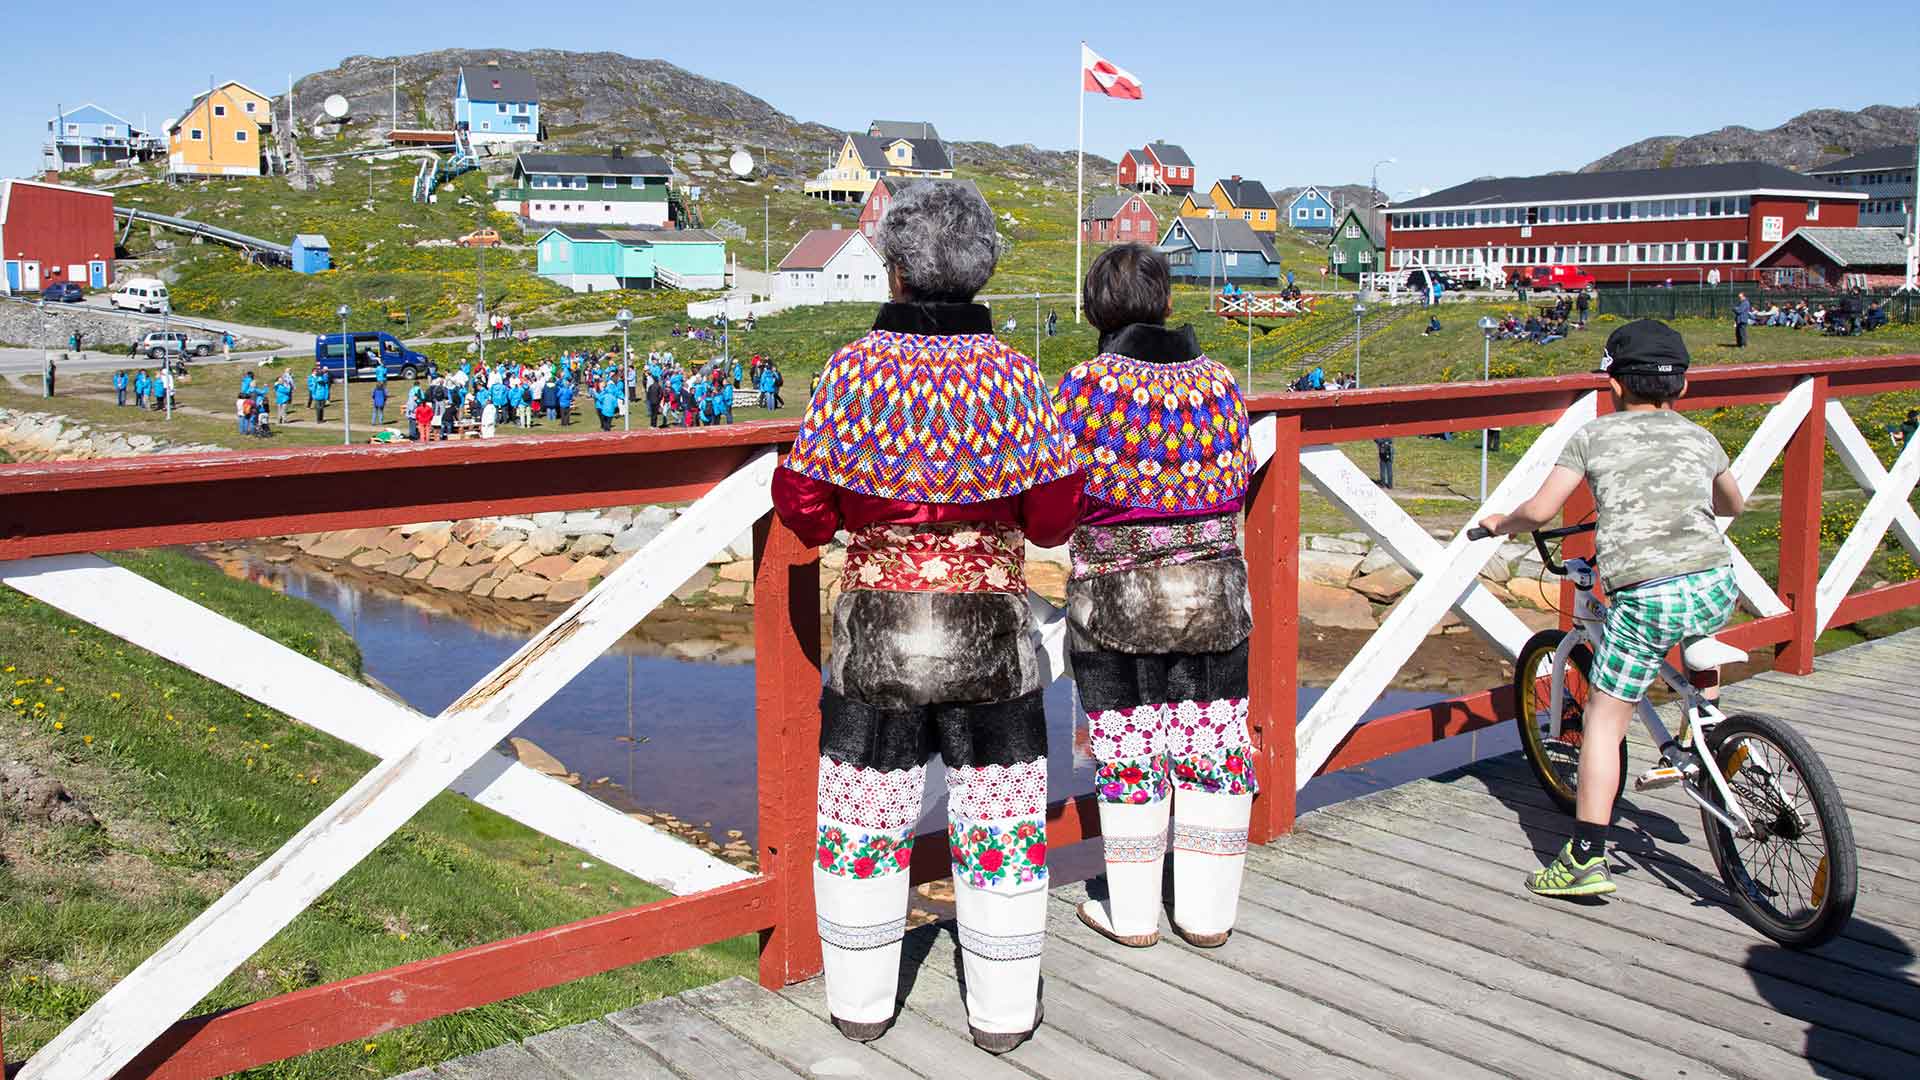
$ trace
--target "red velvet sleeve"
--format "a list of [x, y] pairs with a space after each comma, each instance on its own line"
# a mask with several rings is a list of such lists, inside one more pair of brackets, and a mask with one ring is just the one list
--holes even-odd
[[1022, 494], [1019, 509], [1021, 524], [1028, 540], [1040, 548], [1054, 547], [1066, 542], [1078, 524], [1085, 506], [1083, 473], [1076, 472], [1068, 476], [1038, 485]]
[[818, 547], [830, 542], [842, 523], [835, 485], [785, 468], [776, 468], [772, 483], [772, 501], [779, 518], [808, 545]]

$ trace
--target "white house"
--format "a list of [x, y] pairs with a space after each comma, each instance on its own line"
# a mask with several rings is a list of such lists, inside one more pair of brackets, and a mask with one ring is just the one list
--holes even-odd
[[773, 301], [790, 307], [838, 302], [882, 302], [888, 298], [887, 274], [877, 251], [859, 230], [837, 228], [812, 230], [803, 237], [778, 265], [771, 286]]

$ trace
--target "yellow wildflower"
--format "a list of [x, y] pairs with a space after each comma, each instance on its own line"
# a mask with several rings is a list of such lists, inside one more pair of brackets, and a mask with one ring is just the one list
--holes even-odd
[[15, 665], [10, 664], [5, 666], [4, 671], [6, 673], [13, 673], [16, 669]]
[[87, 745], [91, 745], [95, 739], [91, 734], [83, 736], [83, 742]]
[[120, 700], [122, 696], [120, 692], [116, 691], [110, 693], [110, 700]]
[[18, 706], [24, 703], [24, 699], [16, 696], [11, 701], [12, 706]]
[[364, 1043], [363, 1050], [364, 1053], [373, 1053], [376, 1048], [376, 1044], [372, 1042]]
[[60, 721], [56, 721], [53, 726], [56, 731], [60, 731], [64, 730], [64, 723]]
[[219, 733], [220, 729], [211, 725], [208, 725], [207, 730], [207, 734], [211, 735], [215, 735]]

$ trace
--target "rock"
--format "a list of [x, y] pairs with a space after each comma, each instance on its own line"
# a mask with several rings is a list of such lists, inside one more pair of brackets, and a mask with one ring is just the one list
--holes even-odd
[[509, 744], [520, 763], [538, 773], [574, 784], [578, 784], [578, 776], [568, 771], [560, 761], [528, 739], [515, 736], [508, 739]]
[[531, 517], [532, 521], [536, 528], [549, 527], [560, 524], [567, 519], [567, 513], [560, 511], [534, 513]]
[[1316, 550], [1307, 550], [1299, 553], [1299, 577], [1302, 581], [1313, 582], [1336, 587], [1346, 587], [1363, 559], [1363, 553], [1339, 553]]
[[1414, 585], [1415, 580], [1412, 574], [1397, 565], [1352, 579], [1349, 588], [1377, 603], [1390, 604]]
[[619, 552], [606, 557], [602, 576], [609, 576], [633, 557], [634, 552]]
[[586, 595], [590, 588], [590, 582], [582, 581], [562, 581], [551, 586], [544, 597], [547, 601], [557, 603], [570, 603]]
[[1301, 581], [1299, 585], [1299, 614], [1303, 618], [1321, 627], [1363, 630], [1377, 629], [1371, 606], [1363, 596], [1346, 588], [1336, 588], [1309, 581]]
[[460, 565], [440, 564], [427, 579], [427, 583], [432, 587], [454, 591], [466, 591], [470, 589], [490, 572], [491, 567], [486, 564]]
[[425, 560], [436, 559], [440, 552], [452, 543], [450, 530], [429, 530], [415, 535], [415, 546], [408, 552], [418, 559]]
[[1504, 605], [1511, 605], [1514, 599], [1513, 594], [1500, 584], [1483, 579], [1478, 582], [1480, 587]]
[[486, 519], [469, 519], [456, 524], [451, 534], [454, 541], [470, 546], [477, 545], [499, 529], [497, 523]]
[[752, 559], [754, 551], [753, 530], [749, 528], [736, 537], [728, 546], [735, 558], [744, 559]]
[[559, 581], [573, 568], [574, 562], [563, 555], [553, 554], [536, 559], [521, 567], [523, 572], [538, 575], [551, 581]]
[[750, 560], [737, 560], [719, 567], [717, 575], [720, 581], [735, 582], [743, 582], [752, 580], [754, 576], [754, 568]]
[[517, 531], [524, 534], [532, 532], [536, 526], [530, 518], [518, 516], [508, 516], [495, 519], [501, 529]]
[[397, 530], [391, 530], [379, 544], [379, 548], [390, 556], [396, 556], [406, 553], [413, 545], [412, 540]]
[[1558, 605], [1560, 589], [1558, 581], [1545, 582], [1529, 577], [1514, 577], [1505, 584], [1504, 588], [1515, 600], [1543, 611], [1554, 611]]
[[[517, 542], [507, 546], [492, 550], [491, 554], [487, 556], [488, 560], [496, 564], [508, 561], [514, 553], [525, 546], [521, 543]], [[485, 555], [486, 549], [482, 548], [481, 552]]]
[[1484, 566], [1479, 575], [1484, 580], [1496, 583], [1504, 583], [1513, 576], [1510, 563], [1497, 555]]
[[604, 533], [592, 533], [578, 537], [567, 551], [576, 558], [601, 555], [612, 549], [612, 537]]
[[437, 556], [437, 561], [445, 566], [459, 567], [467, 563], [472, 558], [473, 550], [457, 541], [450, 540]]
[[603, 576], [607, 564], [605, 559], [590, 555], [578, 561], [560, 577], [562, 582], [591, 582], [594, 578]]
[[385, 573], [399, 576], [403, 576], [415, 568], [417, 561], [409, 555], [400, 555], [384, 564], [380, 569]]
[[644, 546], [658, 535], [664, 526], [635, 523], [614, 535], [610, 543], [613, 552], [631, 552]]
[[673, 595], [676, 599], [686, 603], [707, 590], [716, 578], [716, 572], [710, 567], [701, 567], [680, 586], [674, 590]]
[[501, 549], [518, 545], [526, 540], [527, 535], [525, 531], [503, 527], [499, 527], [490, 532], [481, 542], [487, 547]]
[[1356, 570], [1357, 576], [1366, 576], [1399, 564], [1383, 545], [1372, 549], [1365, 557]]
[[399, 527], [403, 532], [417, 540], [429, 535], [439, 534], [450, 538], [453, 522], [444, 520], [409, 524]]
[[655, 505], [650, 505], [640, 508], [634, 515], [634, 523], [663, 527], [676, 519], [677, 515], [675, 511], [669, 508]]
[[363, 548], [374, 548], [381, 544], [389, 534], [387, 529], [375, 527], [369, 527], [350, 531], [349, 535], [353, 542]]
[[616, 530], [632, 523], [636, 512], [630, 507], [614, 507], [601, 512], [599, 516], [611, 529]]
[[721, 580], [715, 582], [709, 591], [709, 596], [715, 599], [734, 600], [744, 598], [748, 583], [735, 580]]
[[641, 824], [650, 826], [654, 824], [655, 820], [654, 816], [645, 813], [637, 812], [628, 812], [627, 816]]
[[709, 638], [693, 638], [670, 642], [666, 648], [667, 652], [677, 657], [692, 660], [705, 660], [727, 647], [724, 642]]
[[491, 596], [497, 585], [497, 581], [489, 577], [475, 583], [470, 591], [473, 596], [481, 598], [487, 598]]
[[602, 516], [599, 510], [582, 510], [565, 512], [562, 521], [569, 525], [590, 524], [599, 522]]
[[91, 829], [101, 825], [83, 803], [78, 800], [60, 783], [49, 775], [24, 762], [8, 761], [0, 764], [0, 804], [13, 808], [30, 819], [58, 826], [77, 826]]
[[505, 600], [522, 600], [544, 595], [553, 583], [536, 575], [525, 573], [515, 573], [498, 583], [493, 592], [493, 598]]
[[350, 561], [352, 565], [362, 568], [372, 568], [382, 565], [392, 557], [386, 552], [379, 549], [372, 549], [355, 554]]
[[324, 538], [308, 549], [308, 553], [318, 558], [338, 560], [343, 560], [348, 558], [363, 546], [357, 540], [357, 529], [326, 534]]
[[567, 545], [567, 538], [556, 529], [549, 527], [536, 528], [528, 537], [526, 544], [540, 555], [552, 555], [563, 551]]
[[427, 561], [423, 561], [407, 572], [402, 576], [406, 580], [425, 581], [439, 564]]
[[529, 543], [519, 545], [503, 562], [517, 568], [522, 568], [540, 557], [538, 550]]
[[1309, 550], [1349, 555], [1365, 556], [1370, 551], [1370, 543], [1350, 539], [1345, 536], [1308, 535], [1305, 539]]

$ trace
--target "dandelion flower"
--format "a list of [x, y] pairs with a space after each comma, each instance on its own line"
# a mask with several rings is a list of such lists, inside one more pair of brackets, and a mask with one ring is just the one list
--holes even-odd
[[24, 703], [24, 699], [16, 696], [11, 701], [12, 706], [18, 706]]
[[56, 685], [54, 692], [57, 693], [63, 693], [65, 689], [63, 685]]
[[16, 669], [15, 665], [10, 664], [5, 666], [4, 671], [6, 673], [13, 673]]
[[43, 679], [43, 685], [53, 685], [54, 680], [49, 677]]
[[376, 1048], [376, 1044], [372, 1042], [364, 1043], [363, 1050], [364, 1053], [373, 1053]]
[[217, 726], [209, 726], [206, 730], [208, 734], [216, 734], [218, 730]]
[[37, 710], [42, 710], [46, 707], [44, 701], [36, 701], [32, 707]]
[[60, 721], [56, 721], [53, 726], [56, 731], [60, 731], [64, 730], [64, 723]]
[[172, 713], [167, 713], [164, 718], [168, 721], [174, 721], [174, 717]]
[[83, 736], [83, 742], [87, 745], [91, 745], [95, 739], [91, 734]]
[[109, 694], [110, 700], [120, 700], [122, 696], [120, 692], [114, 691]]

